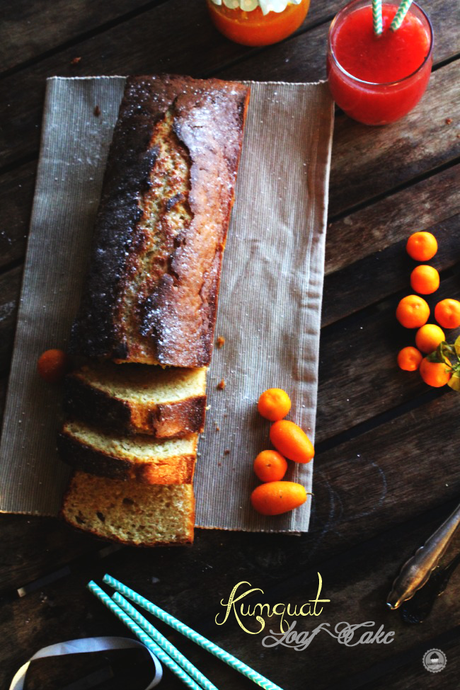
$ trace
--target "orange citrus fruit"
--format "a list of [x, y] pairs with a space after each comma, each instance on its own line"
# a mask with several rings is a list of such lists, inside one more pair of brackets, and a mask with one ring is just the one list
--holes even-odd
[[445, 340], [445, 335], [442, 329], [438, 326], [434, 324], [425, 324], [416, 332], [415, 340], [417, 348], [422, 352], [426, 354], [432, 353], [437, 348], [439, 344]]
[[411, 346], [409, 346], [402, 349], [398, 354], [397, 361], [399, 366], [402, 370], [409, 371], [414, 371], [418, 369], [423, 357], [420, 351], [415, 348]]
[[424, 358], [421, 363], [419, 369], [421, 376], [425, 383], [433, 387], [441, 387], [447, 384], [451, 377], [452, 373], [446, 364], [441, 362], [432, 362], [427, 359], [429, 358]]
[[460, 301], [448, 298], [441, 301], [436, 305], [434, 314], [437, 321], [444, 328], [457, 328], [460, 324]]
[[408, 239], [406, 246], [407, 253], [415, 260], [420, 261], [426, 261], [431, 259], [436, 254], [438, 247], [437, 241], [433, 234], [425, 231], [413, 233]]
[[278, 451], [285, 457], [296, 462], [303, 463], [309, 462], [314, 456], [314, 448], [311, 442], [303, 430], [293, 422], [285, 419], [276, 422], [271, 426], [270, 433], [270, 440]]
[[285, 458], [279, 453], [273, 450], [265, 450], [258, 454], [254, 462], [254, 469], [255, 473], [261, 481], [265, 482], [281, 480], [284, 476], [287, 470], [288, 464]]
[[264, 515], [276, 515], [287, 512], [303, 504], [307, 499], [307, 494], [305, 488], [300, 484], [289, 481], [271, 481], [258, 486], [251, 494], [251, 502], [256, 511]]
[[254, 8], [249, 11], [239, 8], [239, 3], [215, 3], [209, 0], [207, 4], [211, 19], [223, 35], [235, 42], [250, 46], [263, 46], [280, 41], [295, 31], [303, 23], [309, 7], [309, 2], [288, 3], [283, 12], [274, 11], [264, 14], [257, 3], [252, 3]]
[[70, 361], [67, 355], [63, 350], [57, 349], [51, 349], [42, 353], [38, 360], [37, 366], [38, 372], [42, 379], [49, 383], [59, 383], [68, 371], [70, 367]]
[[289, 396], [284, 390], [277, 388], [272, 388], [263, 392], [259, 398], [258, 403], [258, 411], [262, 416], [271, 421], [277, 421], [283, 419], [288, 413], [291, 407], [291, 402]]
[[411, 287], [415, 292], [426, 295], [434, 293], [439, 288], [440, 278], [437, 269], [429, 265], [422, 264], [414, 268], [411, 274], [410, 279]]
[[425, 324], [429, 318], [430, 310], [426, 301], [421, 297], [417, 295], [408, 295], [399, 302], [396, 312], [396, 317], [401, 324], [403, 326], [407, 328], [418, 328]]

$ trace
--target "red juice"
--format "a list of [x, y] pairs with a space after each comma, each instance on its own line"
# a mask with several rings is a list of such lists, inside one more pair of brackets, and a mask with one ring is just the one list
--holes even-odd
[[383, 33], [379, 36], [373, 31], [372, 0], [354, 0], [337, 15], [330, 29], [327, 65], [329, 86], [334, 100], [350, 117], [366, 124], [376, 125], [390, 123], [404, 116], [418, 103], [428, 85], [432, 64], [432, 30], [429, 20], [417, 5], [412, 5], [400, 28], [394, 31], [389, 28], [399, 5], [384, 4], [382, 8]]

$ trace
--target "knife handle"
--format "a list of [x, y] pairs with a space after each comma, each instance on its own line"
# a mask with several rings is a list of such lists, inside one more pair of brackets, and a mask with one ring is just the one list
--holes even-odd
[[404, 563], [399, 574], [393, 583], [392, 588], [387, 598], [387, 604], [392, 610], [396, 609], [405, 601], [413, 597], [415, 593], [427, 582], [432, 572], [445, 552], [460, 522], [460, 504], [455, 510], [415, 553], [411, 558]]

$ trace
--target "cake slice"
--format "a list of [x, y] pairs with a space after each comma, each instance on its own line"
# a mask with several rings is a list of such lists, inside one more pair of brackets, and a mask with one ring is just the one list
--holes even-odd
[[127, 545], [148, 546], [178, 544], [189, 544], [193, 542], [195, 511], [193, 488], [190, 484], [170, 486], [164, 485], [148, 485], [132, 481], [123, 481], [104, 478], [77, 471], [72, 477], [64, 499], [60, 515], [71, 525], [101, 538], [120, 542]]
[[78, 470], [97, 475], [120, 480], [134, 480], [146, 484], [188, 484], [192, 482], [195, 465], [198, 434], [191, 434], [182, 438], [161, 440], [153, 440], [148, 436], [126, 436], [112, 432], [107, 432], [79, 421], [67, 421], [58, 437], [58, 449], [63, 460]]
[[146, 365], [118, 365], [107, 362], [88, 364], [68, 376], [65, 381], [64, 408], [70, 416], [90, 422], [97, 426], [133, 434], [147, 434], [157, 439], [179, 437], [192, 433], [200, 433], [204, 426], [206, 402], [206, 368], [190, 369], [157, 367]]

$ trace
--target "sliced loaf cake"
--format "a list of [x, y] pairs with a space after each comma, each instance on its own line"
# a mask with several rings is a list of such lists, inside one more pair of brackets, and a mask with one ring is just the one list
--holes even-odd
[[148, 546], [193, 543], [195, 507], [192, 484], [170, 486], [160, 485], [148, 485], [133, 481], [121, 481], [100, 477], [77, 471], [72, 478], [63, 502], [61, 516], [73, 526], [102, 538], [117, 541], [127, 545]]
[[58, 448], [62, 459], [76, 469], [97, 475], [122, 480], [134, 480], [149, 484], [184, 484], [192, 482], [196, 459], [198, 434], [191, 434], [181, 438], [161, 440], [154, 440], [148, 436], [127, 436], [111, 432], [107, 432], [79, 421], [67, 421], [58, 437]]
[[70, 416], [81, 419], [102, 427], [133, 434], [148, 434], [157, 439], [177, 437], [203, 431], [206, 403], [206, 368], [191, 369], [175, 368], [164, 369], [156, 366], [142, 365], [119, 365], [111, 363], [93, 363], [81, 367], [66, 378], [64, 398], [64, 408]]

